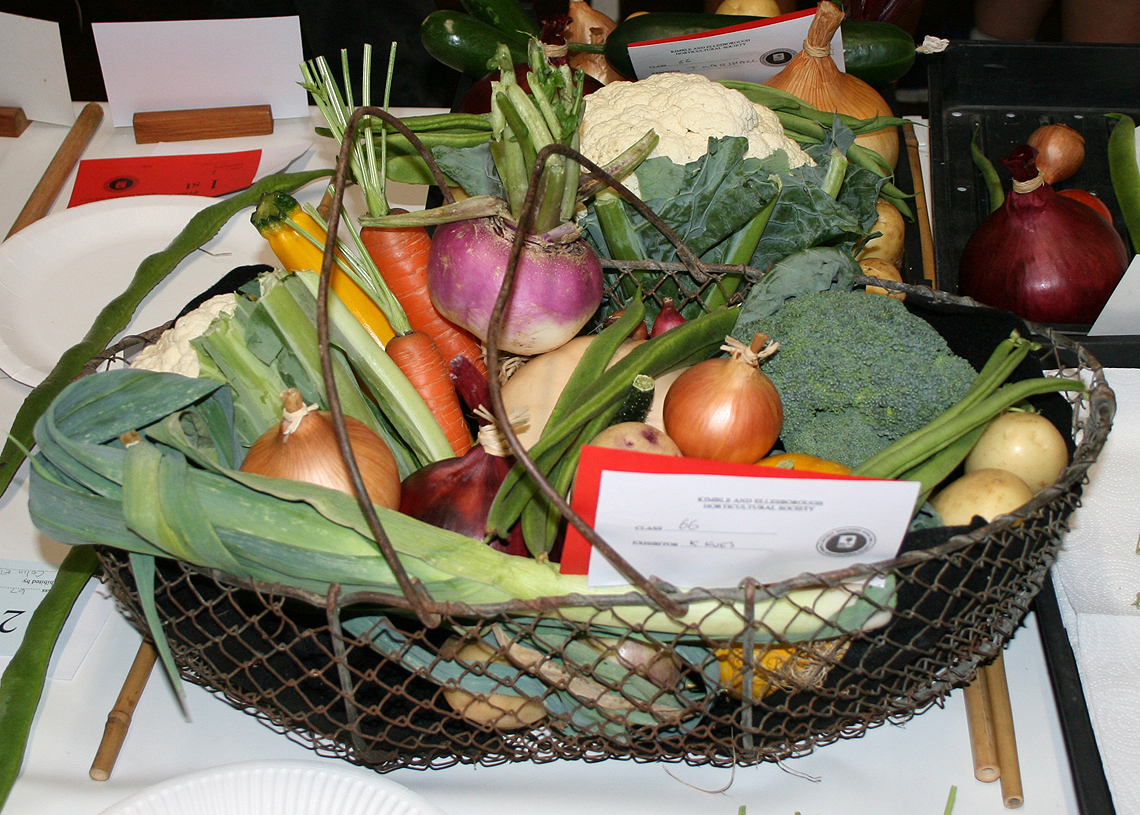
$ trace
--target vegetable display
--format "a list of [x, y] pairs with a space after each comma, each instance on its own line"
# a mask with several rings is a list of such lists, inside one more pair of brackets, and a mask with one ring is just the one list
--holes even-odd
[[[587, 96], [583, 63], [666, 26], [735, 24], [742, 16], [646, 14], [614, 25], [595, 16], [577, 21], [567, 58], [544, 50], [539, 25], [516, 0], [463, 0], [463, 10], [430, 14], [420, 34], [441, 61], [480, 77], [493, 67], [487, 114], [397, 119], [373, 103], [367, 80], [357, 106], [342, 54], [343, 92], [323, 59], [302, 66], [302, 78], [341, 147], [329, 220], [288, 193], [321, 173], [273, 178], [197, 217], [166, 251], [146, 260], [116, 318], [229, 218], [246, 208], [283, 265], [188, 313], [132, 364], [35, 391], [19, 417], [33, 440], [29, 510], [37, 529], [75, 550], [75, 575], [90, 574], [91, 543], [127, 552], [142, 611], [173, 679], [178, 673], [160, 621], [155, 558], [171, 558], [250, 583], [351, 600], [336, 632], [427, 686], [434, 714], [480, 731], [547, 731], [625, 746], [740, 724], [734, 717], [775, 693], [815, 692], [868, 632], [897, 622], [910, 599], [891, 570], [867, 563], [767, 584], [758, 573], [725, 590], [671, 585], [632, 570], [602, 542], [590, 541], [626, 581], [606, 588], [559, 569], [566, 528], [587, 523], [570, 509], [584, 444], [811, 473], [918, 482], [912, 526], [961, 524], [1015, 510], [1057, 479], [1069, 460], [1068, 439], [1028, 405], [1035, 397], [1085, 389], [1080, 380], [1024, 373], [1039, 346], [1014, 330], [972, 366], [889, 280], [901, 281], [908, 194], [894, 183], [898, 120], [867, 84], [852, 87], [822, 50], [844, 13], [823, 1], [803, 52], [773, 86], [677, 74], [609, 83]], [[994, 216], [1028, 207], [1065, 211], [1086, 226], [1102, 216], [1041, 186], [1014, 190]], [[438, 184], [444, 203], [418, 213], [391, 209], [386, 181], [411, 177]], [[0, 719], [25, 730], [36, 700], [21, 676], [3, 676]], [[115, 327], [104, 317], [57, 369], [62, 377], [75, 357]], [[344, 187], [351, 182], [363, 193], [365, 212], [341, 218]], [[69, 568], [46, 614], [58, 615], [74, 593]], [[42, 685], [42, 652], [16, 657]]]

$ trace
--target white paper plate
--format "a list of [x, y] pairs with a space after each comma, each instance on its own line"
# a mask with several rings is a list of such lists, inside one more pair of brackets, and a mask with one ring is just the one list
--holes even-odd
[[331, 815], [443, 815], [442, 811], [401, 785], [378, 775], [364, 775], [309, 761], [252, 761], [228, 765], [179, 777], [150, 788], [103, 811], [100, 815]]
[[[218, 201], [197, 196], [142, 196], [94, 202], [52, 214], [26, 227], [0, 245], [0, 371], [27, 385], [36, 385], [49, 373], [62, 353], [83, 338], [104, 305], [127, 287], [142, 259], [168, 246], [196, 212]], [[201, 250], [193, 253], [144, 300], [124, 334], [153, 328], [174, 317], [184, 305], [235, 267], [259, 263], [278, 265], [270, 248], [249, 221], [248, 215], [238, 214]]]

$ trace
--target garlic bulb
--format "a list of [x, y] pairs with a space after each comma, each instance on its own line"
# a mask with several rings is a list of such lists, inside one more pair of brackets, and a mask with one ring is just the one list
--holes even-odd
[[[828, 0], [822, 0], [818, 6], [803, 47], [778, 74], [763, 84], [783, 90], [823, 111], [840, 113], [863, 119], [893, 115], [889, 105], [873, 87], [854, 76], [840, 71], [831, 57], [831, 41], [844, 17], [843, 10]], [[893, 167], [897, 164], [899, 149], [897, 128], [889, 127], [858, 136], [855, 141], [880, 154]]]

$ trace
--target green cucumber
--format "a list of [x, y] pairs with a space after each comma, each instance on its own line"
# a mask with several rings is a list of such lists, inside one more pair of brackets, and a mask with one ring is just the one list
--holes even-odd
[[420, 31], [421, 42], [428, 53], [438, 61], [460, 72], [480, 78], [490, 71], [488, 63], [494, 58], [500, 42], [509, 46], [514, 62], [526, 62], [528, 36], [521, 34], [513, 34], [500, 30], [465, 13], [449, 10], [438, 10], [428, 15], [421, 24]]
[[[895, 25], [881, 22], [848, 20], [842, 23], [845, 71], [877, 87], [888, 85], [900, 78], [909, 70], [915, 59], [915, 44], [910, 34]], [[733, 15], [675, 12], [652, 12], [628, 18], [622, 22], [608, 35], [604, 51], [606, 59], [615, 70], [629, 78], [635, 78], [635, 72], [629, 57], [628, 48], [632, 43], [679, 37], [757, 21], [764, 18]]]
[[462, 8], [474, 18], [503, 32], [539, 37], [541, 33], [539, 25], [518, 0], [461, 0]]
[[844, 47], [845, 71], [861, 79], [874, 87], [884, 87], [895, 82], [907, 73], [915, 62], [916, 48], [912, 35], [898, 26], [886, 22], [848, 20], [841, 24]]

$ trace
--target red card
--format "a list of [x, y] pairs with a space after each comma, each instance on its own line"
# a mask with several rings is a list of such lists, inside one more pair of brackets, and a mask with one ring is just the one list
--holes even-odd
[[242, 152], [99, 159], [83, 159], [79, 165], [69, 207], [106, 199], [143, 195], [196, 195], [215, 197], [246, 188], [252, 183], [259, 165], [262, 150], [256, 149]]
[[[638, 452], [585, 445], [581, 449], [571, 506], [592, 528], [595, 524], [601, 478], [603, 470], [631, 472], [677, 474], [701, 474], [780, 478], [867, 480], [854, 476], [797, 470]], [[560, 563], [560, 571], [565, 574], [588, 574], [592, 546], [571, 524], [568, 528]]]

